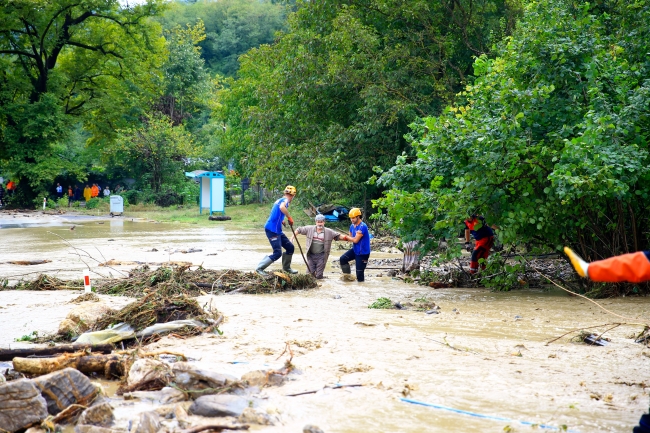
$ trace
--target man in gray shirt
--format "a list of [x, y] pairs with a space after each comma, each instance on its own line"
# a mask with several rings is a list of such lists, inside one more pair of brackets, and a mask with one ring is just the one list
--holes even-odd
[[307, 260], [310, 268], [316, 278], [322, 279], [325, 266], [331, 250], [331, 245], [334, 240], [341, 241], [351, 240], [346, 234], [340, 234], [331, 229], [325, 228], [325, 217], [320, 214], [315, 217], [316, 225], [310, 226], [298, 227], [295, 231], [296, 235], [301, 234], [305, 235], [307, 238], [306, 242]]

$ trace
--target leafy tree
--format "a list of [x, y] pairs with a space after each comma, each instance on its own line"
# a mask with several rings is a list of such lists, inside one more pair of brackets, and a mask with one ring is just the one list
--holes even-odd
[[69, 0], [4, 1], [0, 1], [0, 122], [0, 164], [18, 179], [18, 196], [23, 205], [28, 204], [60, 170], [73, 168], [58, 155], [65, 151], [63, 145], [75, 123], [82, 119], [93, 132], [110, 134], [115, 126], [128, 120], [129, 113], [138, 97], [149, 90], [147, 86], [157, 68], [157, 54], [163, 48], [159, 25], [149, 19], [161, 10], [161, 0], [150, 0], [145, 4], [132, 7], [121, 7], [117, 0], [94, 0], [77, 2]]
[[502, 228], [499, 233], [503, 241], [514, 244], [528, 243], [547, 249], [558, 249], [563, 245], [571, 245], [591, 260], [648, 247], [648, 233], [643, 229], [649, 222], [650, 177], [648, 143], [650, 132], [650, 65], [645, 54], [650, 48], [650, 5], [645, 3], [611, 2], [579, 3], [561, 0], [544, 0], [530, 4], [515, 32], [501, 47], [495, 60], [482, 56], [473, 64], [478, 79], [457, 97], [457, 101], [437, 117], [430, 117], [412, 125], [411, 139], [417, 158], [398, 157], [395, 166], [381, 174], [378, 182], [389, 189], [376, 205], [387, 212], [390, 220], [404, 240], [419, 239], [425, 249], [432, 249], [434, 237], [445, 235], [454, 237], [468, 210], [478, 211]]
[[120, 130], [116, 144], [107, 150], [111, 165], [121, 167], [124, 172], [140, 180], [141, 186], [148, 185], [154, 193], [159, 193], [164, 185], [177, 184], [183, 179], [184, 174], [182, 169], [185, 164], [186, 159], [196, 155], [197, 150], [189, 134], [182, 125], [173, 127], [173, 122], [167, 117], [159, 115], [147, 116], [140, 126]]
[[222, 105], [214, 119], [227, 127], [220, 137], [216, 152], [236, 160], [241, 171], [275, 187], [300, 180], [301, 197], [318, 200], [344, 200], [359, 203], [364, 197], [377, 195], [376, 187], [365, 185], [374, 165], [388, 166], [409, 145], [403, 137], [413, 119], [440, 111], [470, 75], [473, 56], [489, 52], [489, 47], [510, 31], [518, 10], [516, 2], [490, 0], [433, 2], [424, 0], [400, 1], [371, 0], [367, 2], [325, 0], [317, 2], [300, 2], [296, 13], [289, 18], [289, 30], [273, 45], [251, 50], [240, 58], [241, 66], [237, 80], [228, 81], [218, 97]]
[[273, 42], [276, 32], [285, 26], [287, 6], [280, 2], [251, 0], [224, 0], [220, 1], [188, 3], [177, 1], [170, 4], [170, 8], [161, 20], [166, 29], [172, 29], [178, 26], [194, 25], [200, 21], [205, 22], [206, 38], [200, 42], [202, 56], [211, 71], [221, 75], [234, 76], [239, 68], [237, 61], [238, 57], [252, 48]]

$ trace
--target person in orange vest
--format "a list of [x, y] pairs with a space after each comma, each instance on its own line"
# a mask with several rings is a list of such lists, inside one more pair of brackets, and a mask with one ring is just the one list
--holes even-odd
[[16, 188], [16, 184], [13, 181], [9, 180], [8, 179], [7, 188], [6, 186], [7, 191], [7, 195], [11, 196], [12, 195], [13, 195]]
[[84, 197], [86, 202], [90, 200], [92, 196], [92, 192], [90, 187], [87, 184], [84, 189], [83, 194]]
[[98, 184], [93, 184], [93, 186], [91, 188], [91, 197], [98, 197], [99, 193], [99, 189], [97, 185]]
[[569, 247], [564, 247], [564, 251], [569, 258], [575, 270], [581, 277], [590, 279], [595, 282], [608, 282], [612, 283], [623, 282], [640, 283], [646, 281], [650, 281], [650, 251], [644, 251], [626, 254], [621, 255], [589, 263], [584, 260]]
[[[491, 249], [494, 245], [494, 230], [486, 223], [485, 218], [481, 215], [471, 214], [469, 219], [464, 221], [465, 229], [465, 247], [467, 251], [472, 251], [470, 263], [470, 273], [473, 274], [477, 273], [479, 269], [479, 259], [487, 260]], [[473, 252], [470, 242], [470, 235], [476, 240]], [[484, 262], [480, 267], [484, 270], [486, 266]]]
[[71, 203], [72, 203], [74, 197], [74, 193], [71, 185], [69, 185], [68, 190], [68, 207], [71, 207]]

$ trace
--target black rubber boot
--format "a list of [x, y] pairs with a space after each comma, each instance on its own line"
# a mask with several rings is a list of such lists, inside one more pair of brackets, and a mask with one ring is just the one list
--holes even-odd
[[264, 276], [268, 276], [268, 273], [264, 270], [269, 266], [274, 262], [269, 258], [271, 257], [266, 256], [258, 265], [256, 269], [256, 272], [260, 275]]
[[282, 267], [284, 272], [291, 274], [296, 274], [299, 272], [291, 269], [292, 256], [294, 255], [290, 255], [286, 253], [282, 255]]
[[351, 274], [351, 268], [349, 264], [349, 263], [345, 264], [341, 264], [341, 269], [344, 274]]

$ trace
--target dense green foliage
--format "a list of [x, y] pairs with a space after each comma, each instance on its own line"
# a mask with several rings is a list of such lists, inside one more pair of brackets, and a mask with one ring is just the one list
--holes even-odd
[[484, 213], [489, 223], [501, 226], [500, 237], [505, 243], [534, 245], [555, 249], [567, 244], [573, 246], [588, 259], [596, 259], [648, 247], [650, 176], [648, 154], [650, 127], [650, 65], [647, 54], [650, 49], [650, 3], [598, 1], [592, 4], [558, 0], [543, 0], [529, 5], [515, 32], [501, 47], [496, 58], [479, 57], [473, 65], [478, 78], [440, 115], [413, 124], [411, 138], [416, 157], [399, 156], [396, 165], [383, 173], [377, 182], [389, 190], [376, 204], [387, 212], [392, 223], [404, 240], [419, 239], [426, 250], [434, 246], [434, 238], [444, 235], [455, 237], [468, 210]]
[[202, 1], [191, 3], [177, 1], [170, 4], [169, 8], [160, 20], [167, 30], [178, 26], [195, 25], [200, 21], [205, 23], [206, 38], [199, 44], [202, 50], [202, 57], [211, 71], [225, 76], [234, 76], [239, 67], [238, 57], [250, 49], [263, 44], [269, 44], [273, 42], [276, 32], [283, 29], [285, 24], [287, 7], [281, 2], [250, 0], [222, 0], [218, 1]]
[[99, 0], [75, 2], [68, 0], [49, 0], [45, 1], [2, 1], [0, 11], [0, 164], [13, 174], [19, 185], [17, 201], [28, 205], [60, 171], [74, 172], [80, 178], [85, 177], [75, 162], [65, 157], [66, 141], [77, 122], [82, 121], [99, 136], [110, 128], [124, 124], [135, 104], [145, 95], [153, 90], [151, 76], [158, 68], [158, 53], [164, 48], [158, 25], [148, 19], [160, 10], [159, 0], [151, 0], [143, 5], [123, 9], [116, 0]]
[[493, 0], [430, 1], [426, 0], [396, 1], [372, 0], [367, 2], [325, 0], [317, 2], [298, 2], [298, 11], [289, 18], [289, 30], [273, 45], [251, 50], [241, 58], [241, 66], [237, 80], [230, 80], [219, 94], [221, 106], [214, 119], [223, 121], [226, 128], [215, 149], [219, 153], [235, 160], [241, 172], [274, 187], [297, 182], [302, 198], [318, 200], [341, 199], [356, 203], [377, 193], [373, 186], [367, 193], [365, 183], [375, 165], [388, 166], [408, 145], [403, 136], [414, 118], [439, 112], [468, 79], [474, 56], [488, 53], [491, 45], [509, 32], [519, 11], [516, 2]]

